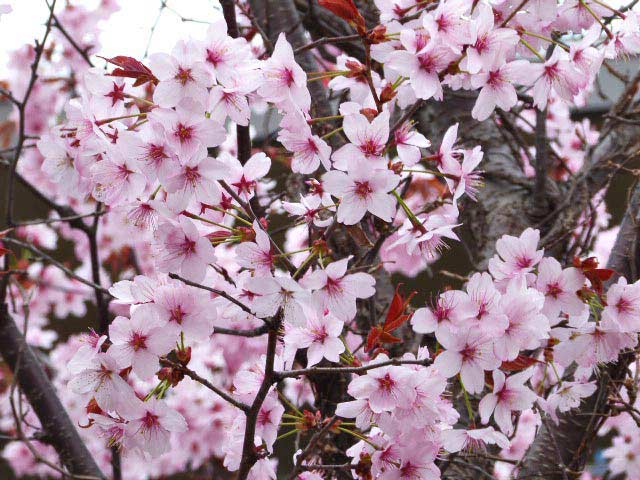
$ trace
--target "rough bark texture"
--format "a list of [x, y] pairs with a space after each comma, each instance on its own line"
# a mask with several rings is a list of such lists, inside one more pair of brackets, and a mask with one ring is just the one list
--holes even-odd
[[105, 478], [78, 433], [61, 402], [42, 365], [25, 340], [8, 311], [6, 304], [1, 304], [0, 309], [0, 350], [5, 361], [13, 373], [18, 386], [29, 402], [34, 411], [40, 420], [47, 442], [55, 448], [63, 465], [73, 474], [101, 478]]

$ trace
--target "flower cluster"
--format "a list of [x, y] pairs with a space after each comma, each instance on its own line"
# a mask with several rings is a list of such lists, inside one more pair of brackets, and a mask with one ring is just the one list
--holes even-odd
[[[599, 1], [527, 2], [376, 0], [381, 24], [368, 31], [353, 1], [320, 2], [354, 26], [366, 51], [364, 60], [339, 52], [333, 63], [305, 72], [284, 32], [273, 42], [262, 42], [259, 35], [233, 38], [222, 20], [210, 26], [204, 38], [180, 40], [171, 53], [157, 53], [142, 61], [124, 56], [107, 59], [108, 69], [87, 67], [79, 49], [60, 38], [65, 67], [76, 73], [75, 96], [62, 104], [53, 81], [34, 84], [26, 131], [40, 140], [22, 155], [17, 172], [56, 203], [73, 206], [81, 226], [95, 228], [103, 286], [91, 276], [90, 243], [81, 230], [51, 214], [52, 226], [28, 225], [16, 229], [16, 236], [37, 250], [55, 250], [58, 239], [72, 242], [80, 266], [69, 270], [19, 257], [20, 276], [10, 287], [18, 311], [29, 319], [28, 342], [51, 349], [55, 365], [68, 365], [54, 378], [62, 397], [102, 465], [109, 461], [108, 445], [124, 452], [131, 478], [166, 475], [216, 459], [243, 478], [276, 479], [275, 442], [312, 431], [351, 438], [344, 467], [359, 479], [439, 479], [441, 454], [497, 450], [496, 473], [506, 477], [534, 439], [529, 434], [542, 415], [554, 421], [595, 393], [597, 368], [636, 346], [640, 325], [640, 284], [621, 279], [604, 289], [595, 259], [579, 260], [567, 269], [540, 246], [540, 232], [531, 228], [499, 239], [486, 271], [471, 274], [460, 289], [447, 289], [425, 307], [396, 292], [388, 309], [376, 304], [392, 272], [412, 277], [427, 270], [458, 237], [462, 210], [481, 195], [483, 148], [459, 139], [459, 124], [450, 125], [440, 138], [428, 138], [403, 111], [420, 102], [438, 102], [450, 95], [470, 99], [470, 115], [479, 123], [517, 108], [516, 125], [529, 132], [535, 112], [548, 112], [547, 129], [558, 164], [549, 166], [555, 179], [563, 181], [582, 166], [585, 151], [599, 136], [587, 122], [570, 122], [569, 105], [585, 98], [603, 61], [640, 53], [637, 13], [620, 11], [614, 28], [603, 23], [612, 11]], [[93, 291], [109, 291], [112, 320], [107, 329], [56, 343], [46, 317], [84, 316]], [[68, 7], [57, 18], [87, 45], [94, 45], [95, 22], [114, 11], [110, 2], [103, 2], [98, 13]], [[621, 435], [607, 453], [614, 473], [633, 471], [640, 443]], [[256, 114], [276, 110], [277, 126], [265, 133], [265, 146], [241, 144]], [[299, 479], [327, 478], [320, 453], [300, 450], [294, 459]], [[335, 115], [320, 116], [310, 85], [319, 81], [342, 99]], [[319, 392], [320, 377], [341, 376], [347, 392], [329, 409]], [[24, 458], [24, 445], [15, 442], [3, 451], [18, 473], [46, 473]], [[27, 88], [20, 75], [33, 50], [14, 53], [14, 91]], [[532, 175], [533, 147], [519, 151], [525, 172]], [[633, 415], [627, 414], [610, 426], [628, 433]], [[283, 187], [276, 174], [281, 164], [296, 183]], [[36, 445], [45, 458], [55, 458], [49, 446]], [[620, 402], [632, 401], [623, 391]]]

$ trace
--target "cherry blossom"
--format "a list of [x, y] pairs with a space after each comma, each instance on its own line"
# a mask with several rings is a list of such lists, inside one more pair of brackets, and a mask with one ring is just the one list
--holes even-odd
[[385, 163], [383, 154], [389, 137], [389, 112], [384, 111], [375, 117], [371, 122], [362, 113], [358, 112], [351, 113], [346, 115], [343, 122], [343, 128], [346, 136], [351, 141], [335, 152], [332, 156], [332, 160], [335, 168], [342, 170], [350, 170], [355, 167], [355, 163], [359, 157], [364, 157], [367, 161], [372, 163], [377, 166], [383, 167]]
[[132, 408], [132, 390], [125, 380], [120, 377], [120, 367], [114, 357], [107, 353], [98, 353], [86, 361], [85, 368], [73, 376], [68, 385], [71, 390], [79, 394], [90, 394], [94, 397], [97, 404], [103, 409], [109, 411], [120, 411], [125, 412]]
[[264, 98], [276, 104], [280, 108], [286, 111], [290, 111], [296, 107], [304, 111], [308, 110], [311, 102], [310, 95], [306, 85], [307, 75], [295, 61], [291, 46], [287, 41], [285, 35], [281, 33], [275, 45], [273, 53], [263, 67], [264, 80], [257, 92]]
[[[375, 413], [379, 413], [383, 411], [392, 411], [401, 406], [412, 403], [415, 398], [416, 394], [415, 390], [412, 385], [411, 372], [400, 367], [388, 366], [371, 370], [365, 375], [360, 376], [352, 381], [349, 386], [349, 392], [354, 398], [359, 399], [367, 398], [368, 400], [370, 409]], [[383, 360], [385, 356], [379, 356], [377, 360]]]
[[[352, 0], [321, 0], [304, 11], [254, 11], [246, 1], [222, 2], [222, 18], [205, 27], [199, 19], [183, 17], [184, 37], [171, 39], [168, 51], [137, 58], [125, 50], [108, 59], [100, 41], [118, 1], [104, 0], [94, 8], [59, 3], [49, 13], [45, 39], [9, 54], [0, 95], [10, 110], [1, 128], [9, 198], [0, 254], [5, 258], [0, 293], [8, 302], [1, 323], [14, 324], [41, 358], [53, 388], [101, 471], [86, 476], [103, 477], [122, 453], [123, 472], [135, 480], [224, 467], [241, 479], [330, 479], [339, 473], [373, 480], [441, 478], [443, 470], [479, 463], [497, 478], [509, 478], [528, 468], [528, 451], [538, 451], [541, 427], [554, 430], [560, 414], [584, 417], [585, 406], [606, 400], [607, 415], [595, 427], [611, 472], [632, 477], [638, 468], [636, 367], [632, 360], [640, 331], [640, 281], [617, 262], [628, 225], [604, 210], [618, 181], [604, 187], [592, 175], [629, 175], [627, 149], [610, 150], [634, 138], [632, 96], [623, 96], [606, 122], [573, 119], [589, 101], [604, 60], [621, 62], [640, 51], [637, 7], [614, 8], [593, 0], [534, 0], [526, 2], [375, 0], [379, 17]], [[2, 453], [19, 475], [47, 476], [52, 464], [76, 473], [58, 453], [54, 433], [9, 361], [0, 376], [21, 388], [20, 405], [31, 402], [17, 417], [0, 408], [2, 430], [52, 442], [8, 442]], [[14, 185], [50, 210], [32, 219], [13, 196]], [[81, 334], [68, 333], [70, 315], [86, 321]], [[281, 454], [294, 438], [297, 446], [292, 465]], [[614, 376], [615, 392], [604, 395], [602, 381]], [[338, 37], [326, 28], [344, 21], [347, 30]], [[540, 163], [539, 141], [549, 145], [546, 165]], [[18, 390], [0, 390], [2, 405]], [[161, 15], [183, 16], [179, 7]], [[624, 87], [634, 92], [633, 78]]]
[[167, 222], [160, 225], [157, 234], [157, 245], [159, 253], [157, 260], [159, 270], [166, 273], [179, 273], [192, 281], [201, 281], [205, 277], [208, 264], [214, 262], [216, 258], [214, 250], [209, 240], [201, 236], [193, 222], [184, 217], [180, 217], [178, 225]]
[[323, 188], [334, 196], [340, 198], [340, 204], [337, 210], [337, 221], [350, 226], [360, 221], [365, 214], [369, 212], [387, 222], [391, 221], [395, 211], [395, 200], [388, 192], [395, 188], [400, 180], [398, 176], [387, 170], [372, 170], [359, 161], [347, 174], [334, 169], [322, 176]]
[[468, 330], [462, 334], [455, 334], [447, 328], [440, 328], [437, 332], [437, 340], [446, 350], [438, 355], [434, 364], [438, 371], [449, 378], [459, 373], [466, 390], [471, 393], [480, 393], [484, 388], [484, 371], [491, 371], [498, 367], [502, 362], [494, 355], [492, 339], [479, 331]]
[[369, 274], [362, 272], [347, 274], [349, 257], [336, 262], [332, 262], [323, 269], [317, 269], [303, 279], [303, 285], [314, 290], [313, 296], [318, 300], [322, 308], [343, 321], [351, 320], [356, 315], [356, 299], [369, 297], [375, 293], [375, 279]]
[[314, 316], [315, 314], [307, 317], [306, 325], [302, 327], [294, 327], [286, 332], [284, 341], [286, 345], [292, 347], [292, 354], [295, 354], [295, 350], [307, 348], [307, 366], [309, 367], [318, 363], [324, 358], [330, 361], [338, 363], [340, 354], [346, 349], [339, 337], [343, 328], [343, 322], [339, 320], [329, 313], [329, 311], [325, 311], [323, 315]]
[[198, 52], [194, 45], [181, 41], [175, 47], [171, 55], [160, 53], [153, 54], [149, 59], [151, 69], [160, 81], [154, 92], [154, 101], [162, 107], [176, 107], [183, 98], [190, 98], [199, 103], [206, 103], [206, 88], [211, 84], [211, 79], [205, 65], [199, 58]]
[[156, 316], [151, 307], [140, 306], [133, 311], [130, 319], [123, 317], [116, 317], [109, 328], [110, 339], [113, 344], [109, 349], [109, 354], [121, 365], [131, 365], [134, 373], [143, 379], [149, 379], [159, 368], [158, 357], [166, 354], [174, 348], [175, 342], [171, 336], [167, 336], [163, 330], [165, 323]]
[[254, 222], [253, 227], [255, 234], [255, 242], [244, 242], [239, 245], [237, 249], [237, 260], [239, 265], [254, 270], [259, 273], [269, 274], [273, 268], [276, 260], [269, 236], [261, 227], [258, 222]]
[[170, 450], [170, 436], [171, 432], [181, 432], [186, 431], [188, 427], [186, 422], [182, 415], [168, 407], [162, 400], [152, 399], [146, 402], [138, 402], [134, 411], [127, 415], [129, 422], [126, 427], [127, 434], [131, 436], [133, 440], [142, 451], [147, 453], [152, 457], [156, 457]]
[[534, 372], [530, 369], [510, 376], [507, 378], [503, 372], [499, 370], [494, 370], [492, 375], [494, 384], [493, 393], [490, 393], [483, 397], [479, 405], [479, 410], [483, 423], [487, 424], [492, 414], [501, 431], [509, 436], [513, 431], [513, 425], [511, 416], [513, 411], [521, 411], [530, 408], [536, 397], [535, 393], [524, 385]]

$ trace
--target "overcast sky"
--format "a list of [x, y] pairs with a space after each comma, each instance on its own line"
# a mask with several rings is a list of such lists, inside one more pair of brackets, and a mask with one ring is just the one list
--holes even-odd
[[[120, 10], [111, 17], [107, 25], [103, 25], [101, 39], [102, 47], [100, 54], [105, 56], [126, 55], [140, 58], [146, 49], [150, 29], [156, 20], [161, 4], [161, 0], [119, 0]], [[9, 52], [42, 36], [48, 12], [45, 0], [0, 0], [2, 4], [10, 4], [14, 11], [0, 19], [0, 78], [4, 76], [2, 72], [6, 64]], [[206, 30], [206, 25], [190, 22], [182, 22], [179, 16], [169, 9], [165, 9], [159, 21], [151, 43], [150, 53], [158, 51], [170, 51], [177, 39], [190, 33], [196, 36], [203, 35]], [[167, 5], [184, 17], [207, 21], [216, 20], [222, 16], [217, 0], [167, 0]], [[93, 7], [98, 4], [99, 0], [74, 0], [72, 4]]]

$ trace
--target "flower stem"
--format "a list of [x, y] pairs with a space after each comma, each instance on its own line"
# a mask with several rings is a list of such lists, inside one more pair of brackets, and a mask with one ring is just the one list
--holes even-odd
[[520, 38], [520, 42], [527, 48], [535, 55], [544, 63], [545, 61], [544, 57], [536, 50], [531, 45], [530, 43], [523, 38]]
[[475, 426], [475, 415], [472, 408], [467, 390], [466, 389], [462, 380], [461, 375], [459, 378], [463, 393], [469, 417], [473, 425]]

